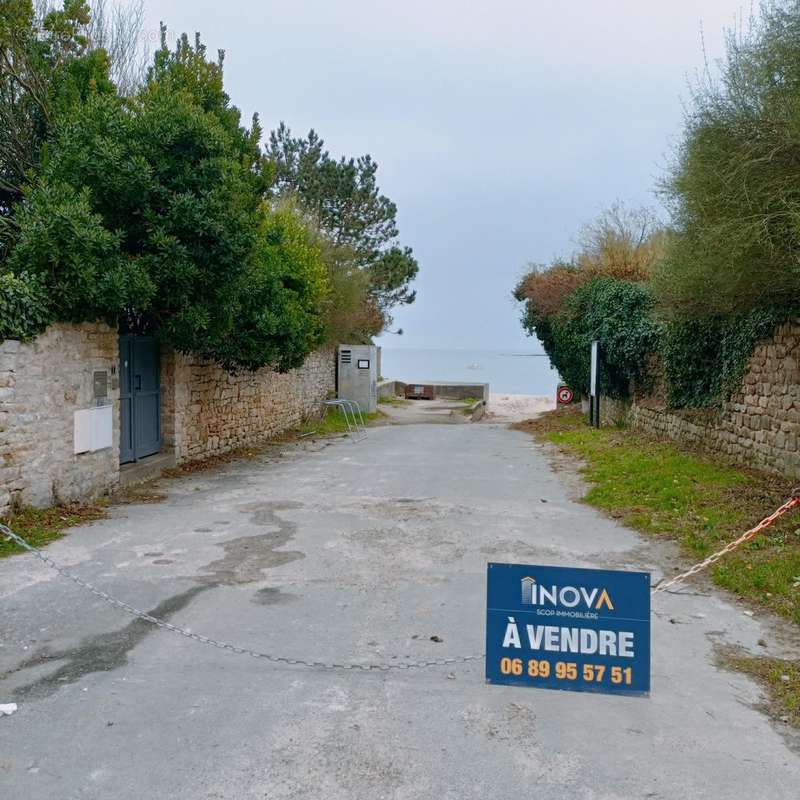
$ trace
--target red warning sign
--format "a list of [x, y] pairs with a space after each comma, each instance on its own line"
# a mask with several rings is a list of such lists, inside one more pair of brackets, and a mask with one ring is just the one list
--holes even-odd
[[574, 397], [574, 393], [569, 387], [565, 386], [559, 386], [557, 390], [557, 402], [564, 405], [569, 404], [573, 401]]

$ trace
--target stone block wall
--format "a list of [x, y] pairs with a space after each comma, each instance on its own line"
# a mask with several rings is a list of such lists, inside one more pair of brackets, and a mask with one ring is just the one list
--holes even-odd
[[[116, 485], [119, 473], [118, 391], [111, 375], [118, 363], [118, 341], [116, 331], [103, 324], [59, 324], [50, 326], [45, 333], [28, 343], [11, 340], [0, 341], [0, 516], [14, 506], [45, 506], [64, 501], [96, 498]], [[109, 397], [114, 406], [114, 434], [112, 448], [74, 455], [74, 411], [94, 406], [93, 371], [105, 371], [108, 377]]]
[[335, 393], [335, 356], [333, 351], [319, 351], [309, 355], [302, 367], [283, 374], [264, 369], [255, 372], [229, 373], [212, 363], [179, 353], [162, 352], [162, 433], [164, 445], [173, 449], [178, 463], [197, 460], [265, 441], [311, 417], [321, 415], [322, 401]]
[[[16, 507], [31, 506], [42, 507], [73, 500], [89, 501], [114, 489], [119, 483], [119, 348], [117, 331], [103, 324], [54, 324], [32, 342], [0, 341], [0, 517]], [[162, 452], [173, 453], [177, 463], [197, 460], [267, 440], [310, 417], [322, 414], [322, 401], [335, 392], [335, 358], [332, 351], [313, 352], [302, 367], [282, 375], [265, 369], [252, 373], [231, 374], [211, 363], [163, 349], [161, 359], [161, 408]], [[113, 447], [91, 453], [74, 454], [74, 412], [94, 406], [94, 371], [106, 371], [113, 414]]]
[[782, 475], [791, 480], [800, 478], [800, 452], [797, 447], [800, 434], [800, 321], [793, 321], [780, 327], [772, 337], [759, 343], [748, 361], [740, 387], [723, 405], [719, 411], [671, 411], [666, 408], [660, 392], [648, 397], [638, 397], [630, 404], [621, 404], [604, 398], [601, 410], [603, 417], [610, 422], [625, 420], [634, 428], [659, 436], [691, 443], [722, 454], [734, 462]]

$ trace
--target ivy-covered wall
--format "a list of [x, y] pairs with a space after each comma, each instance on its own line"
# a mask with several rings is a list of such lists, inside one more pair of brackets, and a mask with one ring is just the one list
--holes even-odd
[[686, 410], [668, 410], [664, 391], [656, 387], [650, 394], [636, 396], [632, 401], [622, 402], [604, 398], [601, 408], [607, 422], [625, 421], [634, 428], [659, 436], [691, 443], [721, 454], [738, 463], [766, 470], [793, 480], [800, 478], [800, 319], [779, 326], [774, 335], [759, 341], [746, 363], [744, 374], [736, 391], [723, 402], [720, 409]]

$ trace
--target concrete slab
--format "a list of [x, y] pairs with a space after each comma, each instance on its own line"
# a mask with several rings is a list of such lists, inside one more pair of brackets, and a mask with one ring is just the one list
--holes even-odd
[[469, 407], [462, 403], [442, 399], [424, 400], [409, 400], [399, 399], [395, 404], [379, 403], [379, 409], [389, 423], [396, 424], [463, 424], [472, 422], [471, 415], [464, 413]]
[[[759, 637], [768, 640], [770, 652], [793, 651], [784, 626], [748, 617], [735, 602], [699, 583], [688, 594], [661, 596], [653, 608], [653, 696], [642, 699], [486, 686], [481, 662], [401, 673], [327, 672], [266, 663], [214, 649], [132, 620], [25, 556], [0, 562], [0, 702], [18, 702], [16, 714], [0, 719], [0, 781], [3, 799], [86, 798], [196, 800], [200, 798], [453, 799], [531, 795], [558, 799], [697, 798], [796, 798], [800, 784], [800, 757], [784, 729], [774, 727], [756, 708], [761, 691], [745, 676], [720, 670], [715, 663], [716, 642], [755, 648]], [[546, 452], [521, 433], [483, 422], [477, 425], [412, 425], [375, 428], [360, 445], [343, 439], [306, 444], [165, 483], [169, 498], [162, 505], [116, 507], [110, 519], [78, 529], [47, 549], [52, 557], [116, 596], [201, 633], [289, 657], [377, 662], [468, 654], [483, 650], [485, 567], [487, 560], [650, 569], [656, 578], [677, 564], [673, 548], [651, 543], [575, 501], [575, 478], [568, 469], [553, 470]]]

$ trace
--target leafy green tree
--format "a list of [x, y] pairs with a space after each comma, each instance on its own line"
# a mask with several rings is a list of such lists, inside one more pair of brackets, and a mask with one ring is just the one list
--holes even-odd
[[[127, 109], [117, 97], [92, 97], [64, 123], [48, 155], [38, 187], [31, 193], [30, 212], [22, 216], [20, 242], [9, 259], [13, 268], [51, 276], [56, 312], [60, 318], [73, 319], [100, 313], [114, 324], [122, 315], [143, 316], [172, 344], [182, 350], [197, 349], [200, 342], [212, 343], [224, 337], [233, 325], [235, 305], [232, 288], [237, 286], [256, 238], [259, 202], [249, 170], [232, 150], [229, 137], [216, 118], [196, 107], [189, 95], [164, 91], [154, 82]], [[36, 245], [38, 233], [49, 228], [48, 218], [76, 220], [76, 212], [87, 225], [74, 224], [75, 236], [50, 237], [41, 247]], [[106, 295], [100, 309], [91, 302], [96, 294], [87, 291], [95, 273], [105, 271], [119, 293]], [[81, 242], [96, 240], [89, 227], [113, 237], [97, 259], [87, 259]], [[91, 269], [86, 281], [76, 280], [76, 271]], [[117, 269], [129, 277], [118, 280]], [[79, 201], [79, 213], [71, 208]]]
[[120, 246], [121, 235], [104, 227], [102, 215], [93, 212], [88, 189], [78, 190], [63, 182], [44, 182], [30, 197], [19, 218], [20, 235], [9, 260], [13, 271], [20, 275], [32, 275], [48, 290], [50, 312], [57, 319], [77, 322], [106, 317], [115, 324], [131, 294], [130, 290], [138, 275], [148, 291], [153, 291], [146, 275], [137, 270], [135, 262], [128, 263]]
[[323, 305], [326, 336], [327, 341], [335, 343], [347, 342], [367, 344], [384, 329], [385, 320], [372, 295], [369, 278], [365, 272], [357, 267], [354, 256], [348, 248], [335, 245], [326, 238], [318, 235], [317, 239], [326, 268], [329, 291]]
[[265, 207], [248, 271], [244, 274], [238, 297], [236, 322], [230, 333], [211, 355], [226, 366], [255, 369], [267, 363], [281, 371], [301, 366], [310, 349], [323, 342], [325, 330], [322, 309], [328, 287], [325, 265], [318, 245], [302, 220], [291, 208], [269, 209]]
[[26, 274], [17, 275], [10, 273], [0, 273], [0, 341], [7, 339], [28, 339], [42, 330], [52, 321], [51, 313], [47, 302], [46, 289], [43, 282], [37, 278], [32, 278]]
[[51, 134], [58, 119], [93, 93], [113, 93], [115, 89], [108, 76], [110, 62], [104, 49], [90, 49], [85, 30], [90, 20], [89, 6], [82, 0], [65, 0], [63, 8], [46, 12], [40, 25], [31, 0], [0, 0], [0, 259], [13, 243], [16, 230], [14, 219], [15, 206], [21, 201], [30, 176], [38, 167], [43, 146]]
[[380, 192], [377, 182], [377, 165], [369, 155], [335, 161], [324, 147], [324, 141], [312, 130], [306, 138], [293, 137], [289, 128], [282, 124], [271, 133], [267, 153], [274, 168], [276, 194], [294, 196], [317, 228], [337, 247], [347, 248], [353, 255], [354, 265], [367, 275], [374, 305], [384, 314], [387, 324], [390, 319], [389, 312], [393, 306], [413, 303], [416, 294], [409, 286], [420, 269], [411, 249], [397, 244], [398, 231], [396, 222], [397, 210], [395, 204]]
[[123, 315], [151, 327], [164, 341], [179, 349], [214, 358], [228, 367], [296, 366], [320, 339], [324, 268], [302, 223], [287, 212], [270, 212], [262, 198], [270, 181], [258, 145], [257, 120], [250, 131], [240, 125], [239, 114], [222, 89], [222, 62], [210, 63], [200, 42], [192, 46], [184, 36], [172, 52], [163, 44], [143, 90], [128, 100], [96, 92], [61, 121], [20, 220], [19, 241], [9, 260], [14, 272], [31, 274], [48, 286], [57, 319], [105, 318], [114, 325]]

